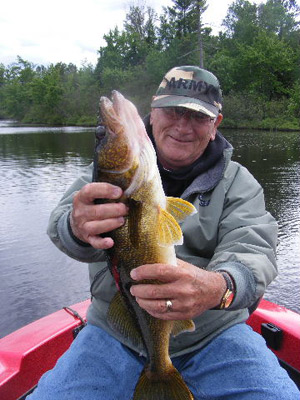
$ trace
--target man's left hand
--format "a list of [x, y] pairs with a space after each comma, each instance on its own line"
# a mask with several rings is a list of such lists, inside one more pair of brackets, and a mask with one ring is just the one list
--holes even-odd
[[[222, 275], [215, 272], [208, 271], [181, 260], [177, 259], [177, 266], [165, 264], [147, 264], [134, 269], [131, 273], [131, 278], [137, 281], [148, 280], [155, 280], [161, 282], [158, 284], [134, 284], [131, 288], [131, 294], [135, 297], [138, 304], [150, 314], [154, 317], [167, 320], [181, 320], [192, 319], [206, 311], [219, 305], [226, 290], [226, 282]], [[166, 302], [171, 300], [172, 306], [168, 309]]]

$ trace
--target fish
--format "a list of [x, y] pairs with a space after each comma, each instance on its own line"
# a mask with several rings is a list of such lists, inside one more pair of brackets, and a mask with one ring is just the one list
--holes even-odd
[[[178, 371], [173, 365], [169, 353], [169, 345], [170, 335], [176, 335], [185, 331], [193, 331], [195, 327], [192, 320], [176, 321], [156, 319], [140, 307], [130, 292], [131, 285], [142, 283], [161, 284], [156, 280], [133, 281], [130, 275], [131, 270], [143, 264], [162, 263], [177, 266], [175, 246], [183, 243], [183, 237], [179, 222], [196, 212], [195, 207], [183, 199], [165, 196], [157, 164], [156, 152], [149, 137], [146, 132], [144, 124], [134, 104], [117, 91], [113, 91], [110, 99], [104, 96], [100, 98], [100, 114], [106, 130], [96, 137], [93, 182], [107, 182], [122, 188], [123, 194], [119, 200], [128, 206], [128, 213], [124, 225], [108, 233], [114, 241], [114, 246], [107, 250], [108, 264], [118, 289], [109, 306], [107, 314], [107, 321], [110, 327], [137, 346], [142, 346], [146, 349], [147, 361], [135, 387], [133, 400], [190, 400], [195, 398]], [[103, 203], [115, 200], [98, 199]]]

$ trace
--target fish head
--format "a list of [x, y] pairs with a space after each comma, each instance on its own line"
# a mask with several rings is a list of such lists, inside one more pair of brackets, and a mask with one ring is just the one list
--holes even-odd
[[123, 109], [118, 100], [115, 100], [122, 95], [117, 95], [113, 93], [112, 101], [106, 97], [101, 97], [100, 102], [100, 112], [105, 129], [100, 130], [96, 135], [96, 151], [98, 167], [103, 171], [120, 172], [128, 170], [131, 166], [133, 161], [133, 144], [131, 138], [132, 135], [128, 135], [126, 131], [126, 125], [120, 113]]
[[[147, 179], [150, 170], [152, 175], [153, 167], [149, 168], [149, 165], [156, 165], [156, 157], [154, 149], [150, 140], [146, 132], [144, 124], [135, 106], [119, 92], [113, 90], [111, 100], [106, 97], [101, 97], [100, 102], [100, 112], [105, 129], [99, 131], [96, 135], [96, 143], [95, 162], [98, 179], [110, 176], [109, 182], [120, 185], [124, 190], [130, 186], [135, 189], [139, 185], [141, 181]], [[132, 181], [138, 177], [138, 184], [131, 185]]]

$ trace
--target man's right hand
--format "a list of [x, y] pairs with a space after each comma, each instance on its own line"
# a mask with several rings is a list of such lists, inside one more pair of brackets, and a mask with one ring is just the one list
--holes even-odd
[[115, 200], [121, 197], [123, 193], [121, 188], [107, 183], [101, 183], [95, 182], [86, 185], [74, 195], [73, 204], [73, 209], [70, 216], [70, 223], [73, 234], [82, 241], [89, 244], [95, 248], [100, 249], [106, 249], [111, 248], [114, 244], [113, 239], [109, 237], [101, 237], [100, 235], [122, 226], [125, 222], [124, 217], [128, 213], [128, 209], [126, 205], [122, 203], [115, 203], [95, 204], [95, 199], [110, 199]]

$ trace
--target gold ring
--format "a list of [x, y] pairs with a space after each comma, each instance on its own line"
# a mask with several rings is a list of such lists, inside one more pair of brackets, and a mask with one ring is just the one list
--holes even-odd
[[166, 300], [165, 305], [166, 303], [166, 312], [170, 312], [172, 310], [173, 304], [171, 300]]

